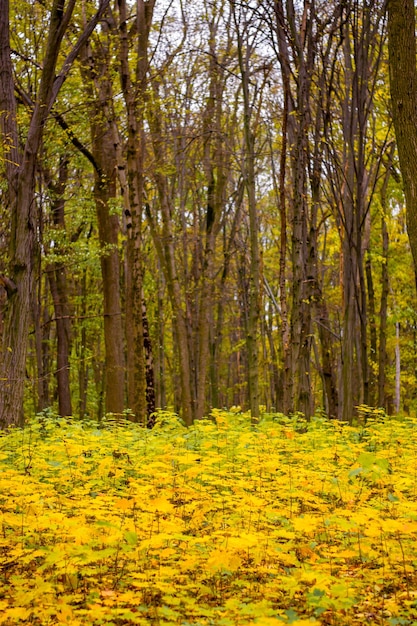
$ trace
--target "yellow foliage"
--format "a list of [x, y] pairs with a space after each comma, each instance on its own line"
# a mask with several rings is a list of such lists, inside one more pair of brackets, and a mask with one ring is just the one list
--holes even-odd
[[155, 512], [162, 513], [172, 513], [175, 509], [173, 503], [166, 498], [162, 497], [157, 497], [159, 498], [156, 498], [151, 501], [152, 507], [153, 507]]
[[371, 423], [361, 441], [354, 428], [337, 424], [311, 425], [305, 434], [261, 419], [255, 430], [241, 413], [218, 411], [189, 430], [160, 426], [151, 432], [130, 423], [116, 429], [91, 430], [76, 423], [49, 428], [48, 435], [32, 433], [33, 458], [30, 474], [24, 473], [25, 432], [13, 431], [1, 438], [0, 467], [1, 534], [0, 539], [0, 623], [48, 626], [67, 624], [74, 626], [117, 623], [167, 626], [180, 623], [269, 626], [331, 623], [340, 626], [361, 626], [372, 612], [377, 623], [387, 623], [388, 613], [407, 623], [416, 619], [417, 517], [414, 438], [416, 421]]
[[207, 561], [207, 568], [212, 571], [215, 572], [223, 570], [233, 571], [237, 570], [240, 566], [242, 562], [241, 557], [236, 553], [226, 550], [214, 550]]
[[0, 619], [2, 619], [2, 622], [6, 622], [9, 620], [13, 620], [12, 624], [13, 623], [18, 623], [19, 621], [23, 621], [27, 620], [30, 615], [31, 611], [29, 608], [21, 607], [13, 607], [5, 609], [3, 615]]
[[123, 499], [116, 500], [114, 504], [114, 507], [122, 511], [125, 511], [131, 508], [132, 504], [132, 502], [125, 498], [121, 498]]
[[296, 532], [306, 533], [309, 534], [313, 532], [317, 527], [321, 525], [321, 521], [319, 517], [312, 515], [308, 515], [306, 514], [301, 517], [292, 519], [292, 524]]

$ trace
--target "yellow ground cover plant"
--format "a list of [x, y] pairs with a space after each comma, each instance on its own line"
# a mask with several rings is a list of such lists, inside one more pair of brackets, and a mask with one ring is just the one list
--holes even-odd
[[278, 626], [283, 624], [347, 626], [369, 624], [396, 626], [417, 624], [417, 420], [392, 420], [377, 412], [367, 411], [365, 425], [355, 428], [318, 417], [306, 426], [297, 416], [265, 415], [257, 427], [251, 426], [248, 415], [215, 410], [209, 418], [186, 430], [176, 416], [162, 411], [153, 430], [110, 420], [101, 425], [59, 419], [37, 418], [23, 430], [16, 429], [0, 438], [0, 493], [1, 527], [0, 550], [0, 625], [161, 625]]

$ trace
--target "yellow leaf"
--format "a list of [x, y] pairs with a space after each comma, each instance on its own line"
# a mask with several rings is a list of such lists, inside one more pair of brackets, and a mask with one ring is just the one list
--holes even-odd
[[74, 624], [79, 622], [78, 621], [74, 622], [74, 618], [73, 611], [71, 607], [67, 605], [61, 607], [59, 612], [56, 615], [59, 624], [67, 624], [76, 625]]
[[359, 555], [357, 550], [349, 549], [343, 549], [345, 550], [338, 551], [337, 554], [338, 557], [347, 559], [354, 558], [358, 557]]
[[384, 533], [397, 533], [403, 531], [403, 528], [404, 524], [403, 520], [388, 519], [384, 519], [380, 521], [382, 528], [382, 529]]
[[32, 610], [31, 608], [17, 607], [11, 607], [4, 612], [4, 616], [13, 620], [27, 620]]
[[128, 510], [131, 506], [132, 505], [131, 501], [125, 498], [122, 498], [115, 502], [114, 505], [115, 508], [124, 511]]
[[278, 561], [284, 566], [293, 566], [298, 564], [298, 560], [295, 554], [291, 554], [283, 552], [279, 552], [277, 556]]
[[310, 533], [317, 528], [318, 525], [320, 525], [321, 521], [320, 519], [312, 515], [304, 515], [298, 518], [294, 518], [292, 521], [294, 528], [297, 532], [303, 532]]
[[237, 570], [241, 566], [242, 560], [238, 554], [229, 552], [225, 550], [216, 550], [211, 553], [210, 557], [207, 562], [207, 566], [210, 570], [215, 571], [223, 570], [233, 571]]
[[152, 500], [152, 507], [154, 508], [155, 512], [162, 513], [171, 513], [173, 512], [175, 508], [173, 504], [166, 498], [162, 497], [159, 497]]
[[307, 560], [313, 561], [317, 560], [318, 556], [307, 544], [297, 545], [296, 552], [297, 558], [301, 561]]
[[364, 527], [362, 530], [363, 534], [368, 537], [379, 537], [381, 534], [381, 528], [377, 526], [373, 525], [369, 525], [368, 527]]

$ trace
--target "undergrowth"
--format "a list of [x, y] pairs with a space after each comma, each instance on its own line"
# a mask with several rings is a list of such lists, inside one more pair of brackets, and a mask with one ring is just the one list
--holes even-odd
[[266, 415], [255, 428], [247, 415], [218, 411], [187, 430], [175, 415], [161, 412], [153, 431], [111, 420], [100, 425], [40, 417], [22, 430], [16, 429], [0, 437], [0, 508], [1, 512], [0, 565], [0, 625], [110, 624], [203, 625], [353, 625], [374, 624], [392, 626], [417, 624], [417, 466], [416, 445], [417, 419], [398, 421], [368, 410], [365, 426], [355, 427], [318, 418], [306, 425], [300, 417], [289, 419], [281, 415]]

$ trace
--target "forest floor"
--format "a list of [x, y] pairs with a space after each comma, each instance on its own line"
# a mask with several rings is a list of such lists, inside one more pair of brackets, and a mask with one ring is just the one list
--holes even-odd
[[279, 415], [265, 415], [257, 426], [251, 426], [248, 415], [217, 410], [187, 430], [176, 416], [162, 411], [152, 432], [129, 423], [107, 422], [101, 425], [60, 419], [36, 418], [23, 430], [16, 429], [0, 437], [0, 501], [2, 530], [0, 540], [0, 624], [61, 625], [197, 625], [242, 626], [250, 623], [265, 626], [321, 624], [339, 626], [371, 624], [394, 626], [417, 624], [417, 419], [392, 419], [370, 410], [366, 424], [355, 427], [317, 417], [308, 424]]

